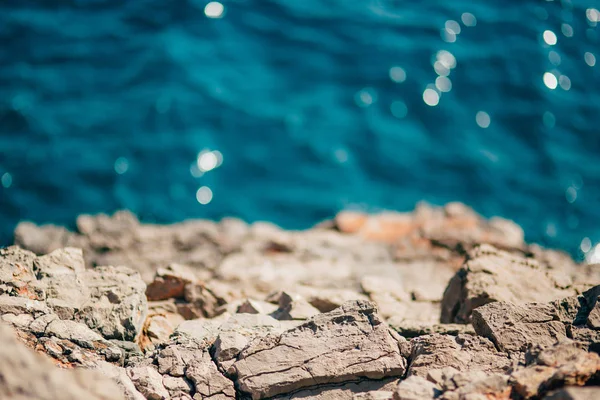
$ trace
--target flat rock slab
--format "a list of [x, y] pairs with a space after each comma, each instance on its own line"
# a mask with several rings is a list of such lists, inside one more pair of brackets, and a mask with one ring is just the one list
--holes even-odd
[[572, 339], [586, 344], [590, 349], [597, 348], [600, 343], [600, 329], [595, 329], [589, 318], [595, 311], [600, 285], [590, 289], [580, 296], [574, 296], [546, 303], [531, 303], [520, 305], [504, 302], [490, 303], [473, 311], [473, 325], [477, 334], [491, 340], [500, 350], [508, 353], [523, 352], [532, 345], [538, 345], [542, 347], [548, 347], [566, 339]]
[[443, 297], [442, 304], [441, 323], [465, 323], [470, 321], [473, 310], [481, 306], [492, 302], [501, 301], [517, 304], [524, 304], [530, 302], [546, 302], [578, 294], [571, 286], [572, 280], [567, 271], [557, 270], [550, 270], [536, 260], [517, 256], [497, 249], [489, 245], [481, 245], [470, 252], [465, 263], [449, 282]]
[[471, 371], [482, 371], [488, 373], [504, 373], [510, 368], [511, 362], [506, 354], [497, 351], [492, 342], [484, 338], [476, 336], [463, 334], [456, 336], [433, 334], [416, 338], [411, 341], [412, 346], [411, 363], [408, 373], [409, 377], [414, 375], [426, 378], [430, 371], [450, 367], [462, 372]]
[[229, 371], [236, 378], [239, 390], [250, 394], [254, 400], [292, 392], [313, 386], [365, 379], [382, 379], [388, 377], [402, 376], [406, 369], [406, 360], [401, 356], [397, 339], [392, 334], [377, 313], [374, 305], [366, 301], [354, 301], [346, 303], [341, 307], [328, 313], [317, 315], [306, 322], [280, 335], [271, 335], [255, 340], [244, 349]]

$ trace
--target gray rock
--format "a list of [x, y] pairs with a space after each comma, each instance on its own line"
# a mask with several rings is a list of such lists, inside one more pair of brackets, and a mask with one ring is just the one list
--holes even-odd
[[382, 379], [387, 377], [402, 376], [406, 368], [406, 361], [400, 354], [398, 344], [378, 315], [372, 303], [361, 301], [350, 302], [331, 312], [318, 315], [295, 328], [278, 335], [271, 335], [253, 341], [240, 355], [229, 371], [236, 377], [239, 388], [256, 399], [287, 393], [318, 384], [343, 382], [361, 379]]
[[482, 371], [486, 373], [501, 373], [509, 370], [511, 363], [506, 354], [497, 351], [492, 342], [484, 338], [470, 335], [458, 335], [457, 337], [445, 335], [435, 334], [417, 337], [411, 341], [412, 347], [411, 363], [408, 372], [408, 376], [416, 375], [425, 378], [430, 371], [447, 367], [452, 367], [461, 372], [472, 371]]

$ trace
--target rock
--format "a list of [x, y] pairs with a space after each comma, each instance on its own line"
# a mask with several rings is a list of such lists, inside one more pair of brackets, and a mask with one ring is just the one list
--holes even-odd
[[[346, 302], [356, 300], [369, 300], [366, 296], [353, 290], [343, 289], [319, 288], [303, 285], [298, 285], [294, 287], [295, 293], [306, 299], [310, 304], [321, 312], [329, 312], [339, 307]], [[275, 303], [278, 303], [279, 296], [277, 295]]]
[[411, 341], [412, 347], [411, 362], [408, 372], [408, 376], [416, 375], [425, 378], [431, 370], [435, 370], [447, 367], [452, 367], [461, 372], [472, 371], [482, 371], [486, 373], [502, 373], [508, 371], [511, 366], [511, 362], [505, 354], [497, 351], [492, 342], [484, 338], [470, 335], [463, 335], [453, 336], [434, 334], [417, 337]]
[[97, 400], [112, 400], [123, 399], [121, 392], [115, 383], [100, 374], [93, 371], [83, 370], [67, 371], [56, 368], [45, 358], [28, 349], [17, 341], [13, 332], [6, 326], [0, 324], [0, 360], [0, 375], [2, 379], [2, 385], [0, 385], [0, 398], [53, 400], [58, 398], [66, 400], [86, 399]]
[[560, 271], [556, 271], [545, 269], [535, 260], [515, 256], [488, 245], [483, 245], [474, 249], [469, 255], [464, 265], [449, 282], [443, 297], [442, 304], [441, 323], [465, 323], [470, 321], [472, 311], [478, 307], [493, 302], [499, 301], [517, 304], [524, 304], [530, 302], [547, 302], [576, 294], [574, 290], [567, 287], [573, 282]]
[[575, 343], [567, 341], [546, 349], [540, 346], [535, 348], [528, 367], [514, 372], [511, 376], [512, 383], [517, 393], [525, 398], [540, 397], [551, 389], [567, 385], [583, 385], [600, 371], [600, 356], [595, 353], [590, 353], [577, 347]]
[[319, 311], [300, 296], [292, 296], [286, 292], [282, 292], [279, 298], [279, 308], [270, 314], [274, 318], [278, 320], [305, 320], [320, 313]]
[[48, 254], [53, 251], [66, 246], [68, 238], [70, 234], [66, 228], [53, 225], [47, 225], [37, 226], [30, 222], [22, 222], [16, 227], [14, 235], [15, 239], [14, 244], [31, 251], [38, 255]]
[[33, 263], [36, 257], [33, 253], [20, 249], [15, 246], [0, 249], [0, 295], [28, 297], [27, 298], [35, 300], [45, 300], [45, 294], [44, 289], [36, 285], [37, 281], [33, 271]]
[[446, 382], [445, 387], [453, 386], [453, 389], [445, 392], [441, 398], [443, 400], [449, 400], [453, 399], [462, 400], [478, 399], [485, 400], [489, 399], [508, 400], [511, 398], [511, 388], [508, 383], [508, 375], [496, 374], [489, 375], [476, 370], [476, 372], [460, 373], [453, 376], [450, 380], [452, 382]]
[[169, 393], [162, 383], [162, 376], [151, 366], [141, 366], [139, 367], [130, 368], [126, 371], [129, 377], [136, 388], [147, 400], [164, 400], [170, 398]]
[[435, 399], [440, 393], [440, 392], [436, 385], [421, 377], [417, 376], [411, 376], [400, 382], [393, 395], [393, 400], [420, 400]]
[[600, 286], [596, 286], [577, 297], [569, 297], [544, 304], [540, 303], [531, 303], [523, 305], [517, 305], [501, 302], [488, 304], [475, 310], [473, 314], [473, 325], [477, 334], [491, 339], [501, 351], [510, 352], [524, 352], [531, 344], [538, 344], [543, 347], [549, 347], [564, 339], [570, 338], [585, 343], [593, 349], [600, 344], [600, 331], [586, 327], [590, 313], [595, 309], [597, 296], [600, 291]]
[[152, 349], [155, 346], [166, 341], [175, 330], [169, 320], [165, 316], [158, 314], [154, 314], [147, 317], [142, 334], [138, 341], [139, 341], [144, 350]]
[[123, 368], [119, 367], [107, 362], [99, 362], [93, 369], [97, 371], [117, 384], [124, 396], [125, 400], [144, 400], [145, 398], [135, 387], [135, 386], [127, 374], [127, 371]]
[[145, 285], [141, 280], [139, 274], [126, 267], [97, 267], [93, 270], [85, 272], [84, 281], [90, 291], [90, 300], [78, 315], [76, 319], [85, 321], [90, 328], [95, 329], [108, 339], [134, 340], [141, 330], [147, 314], [147, 303], [145, 295]]
[[568, 387], [556, 391], [543, 398], [545, 400], [597, 400], [600, 396], [600, 387]]
[[185, 285], [195, 282], [197, 279], [192, 270], [182, 265], [176, 264], [172, 264], [165, 268], [159, 268], [153, 281], [148, 286], [146, 290], [146, 296], [149, 301], [158, 301], [173, 298], [184, 298]]
[[326, 383], [337, 383], [365, 378], [370, 379], [381, 379], [393, 376], [403, 376], [406, 366], [406, 360], [400, 355], [398, 344], [379, 317], [373, 304], [368, 302], [358, 301], [345, 304], [340, 308], [325, 314], [320, 314], [295, 328], [278, 335], [267, 336], [254, 341], [244, 349], [229, 371], [236, 377], [240, 390], [249, 394], [256, 399], [287, 393], [311, 386]]
[[177, 326], [174, 332], [175, 336], [181, 336], [200, 341], [212, 342], [217, 338], [220, 328], [224, 321], [211, 319], [196, 319], [182, 322], [179, 326]]
[[188, 304], [183, 304], [179, 306], [179, 311], [186, 319], [205, 318], [210, 318], [219, 314], [219, 308], [225, 304], [226, 304], [226, 300], [219, 296], [208, 287], [201, 283], [196, 283], [194, 284], [186, 284], [184, 291], [184, 298]]
[[141, 329], [147, 310], [144, 284], [137, 273], [125, 267], [98, 267], [93, 270], [86, 270], [81, 250], [72, 248], [58, 249], [47, 255], [36, 257], [31, 253], [14, 247], [0, 251], [0, 280], [12, 277], [12, 289], [0, 296], [0, 314], [31, 314], [35, 319], [44, 314], [54, 314], [61, 319], [82, 322], [108, 339], [119, 339], [134, 340]]
[[220, 326], [218, 336], [213, 346], [215, 361], [223, 371], [227, 371], [229, 367], [233, 364], [241, 351], [249, 344], [252, 339], [265, 336], [269, 334], [280, 334], [289, 328], [292, 328], [299, 324], [291, 321], [281, 322], [269, 316], [256, 314], [234, 314]]
[[406, 338], [412, 338], [425, 335], [436, 334], [456, 336], [460, 334], [466, 334], [475, 335], [474, 328], [469, 324], [435, 324], [421, 323], [413, 321], [409, 321], [396, 317], [392, 317], [387, 321], [391, 328], [395, 330], [397, 333]]
[[567, 332], [564, 324], [556, 319], [556, 311], [551, 305], [533, 303], [523, 306], [506, 303], [492, 303], [473, 311], [473, 325], [477, 334], [490, 339], [503, 352], [523, 352], [532, 344], [537, 344], [547, 347], [567, 338]]
[[279, 308], [268, 302], [254, 300], [252, 299], [245, 299], [240, 305], [236, 307], [235, 312], [239, 313], [258, 314], [269, 314], [276, 311]]
[[[210, 341], [193, 339], [186, 336], [176, 337], [160, 346], [155, 351], [148, 353], [144, 359], [139, 360], [127, 370], [130, 375], [135, 374], [141, 377], [136, 385], [139, 391], [147, 390], [155, 396], [170, 396], [174, 398], [190, 399], [193, 395], [193, 399], [218, 398], [235, 398], [235, 390], [233, 382], [220, 373], [209, 352]], [[153, 366], [159, 366], [156, 371]]]
[[338, 384], [325, 384], [312, 388], [304, 389], [294, 392], [273, 397], [273, 399], [308, 399], [319, 400], [340, 399], [391, 400], [393, 395], [393, 391], [398, 384], [399, 379], [395, 378], [389, 378], [382, 380], [363, 380]]
[[95, 341], [102, 341], [102, 336], [88, 328], [87, 326], [73, 321], [60, 320], [56, 319], [49, 323], [46, 328], [45, 333], [50, 336], [54, 336], [60, 339], [66, 339], [86, 348], [93, 348]]
[[232, 381], [231, 381], [221, 374], [212, 360], [208, 351], [203, 351], [195, 357], [194, 362], [190, 363], [186, 371], [186, 377], [194, 384], [195, 392], [194, 399], [205, 399], [209, 398], [220, 399], [236, 399], [235, 389]]

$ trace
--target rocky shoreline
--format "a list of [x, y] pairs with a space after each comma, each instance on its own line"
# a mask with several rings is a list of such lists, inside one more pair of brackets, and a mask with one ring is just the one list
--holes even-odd
[[578, 264], [564, 253], [525, 243], [519, 226], [501, 218], [484, 219], [462, 204], [452, 203], [440, 208], [420, 204], [414, 212], [370, 215], [344, 211], [331, 220], [305, 231], [286, 231], [267, 223], [248, 224], [232, 218], [217, 222], [197, 220], [170, 225], [141, 224], [130, 212], [78, 217], [76, 233], [57, 226], [22, 223], [15, 229], [15, 245], [0, 250], [0, 354], [0, 399], [254, 399], [277, 398], [440, 400], [519, 399], [600, 399], [600, 265]]

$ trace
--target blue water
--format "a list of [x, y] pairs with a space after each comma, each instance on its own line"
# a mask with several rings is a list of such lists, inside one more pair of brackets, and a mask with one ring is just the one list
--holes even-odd
[[[8, 244], [19, 219], [73, 225], [76, 215], [130, 208], [146, 221], [169, 222], [195, 217], [216, 219], [234, 215], [249, 221], [269, 220], [288, 228], [306, 228], [344, 208], [411, 210], [420, 199], [436, 204], [457, 200], [468, 204], [484, 215], [509, 217], [524, 227], [528, 240], [568, 250], [580, 258], [582, 238], [600, 242], [600, 52], [599, 0], [559, 1], [320, 0], [222, 0], [222, 18], [208, 18], [207, 1], [109, 0], [0, 1], [0, 244]], [[433, 87], [439, 72], [451, 81], [451, 91], [442, 93]], [[448, 91], [448, 79], [440, 78], [437, 84]], [[208, 172], [198, 170], [197, 160]]]

